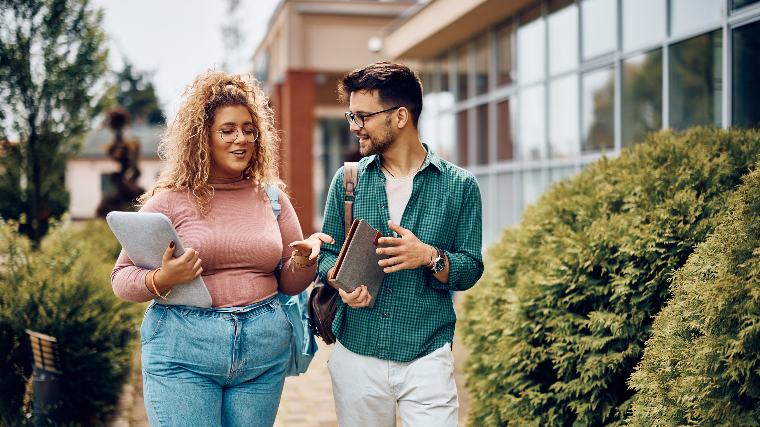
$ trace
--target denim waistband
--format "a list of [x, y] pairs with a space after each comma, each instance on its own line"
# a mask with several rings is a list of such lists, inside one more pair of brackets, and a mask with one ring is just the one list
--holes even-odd
[[213, 317], [228, 317], [224, 315], [233, 315], [241, 317], [253, 317], [263, 312], [270, 311], [281, 304], [276, 295], [265, 299], [245, 306], [227, 307], [214, 307], [206, 308], [193, 306], [179, 305], [165, 305], [155, 302], [155, 303], [172, 310], [176, 310], [186, 315], [191, 315]]

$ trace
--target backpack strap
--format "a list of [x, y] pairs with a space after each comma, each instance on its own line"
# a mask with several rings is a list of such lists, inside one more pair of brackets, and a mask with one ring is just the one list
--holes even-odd
[[345, 231], [347, 234], [353, 221], [353, 213], [354, 191], [358, 182], [358, 162], [344, 162], [344, 173], [343, 177], [344, 191], [344, 211]]
[[[267, 184], [266, 189], [267, 195], [276, 220], [277, 221], [281, 212], [281, 206], [279, 200], [279, 189], [276, 185], [272, 184]], [[282, 267], [282, 261], [281, 259], [277, 266], [276, 271], [277, 273]]]
[[279, 202], [279, 189], [276, 185], [272, 184], [267, 184], [266, 189], [267, 194], [274, 214], [276, 219], [278, 219], [281, 212], [281, 206]]

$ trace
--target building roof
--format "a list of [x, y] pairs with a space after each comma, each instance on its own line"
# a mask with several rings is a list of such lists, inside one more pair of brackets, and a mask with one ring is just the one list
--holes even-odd
[[383, 53], [394, 59], [428, 59], [452, 47], [515, 13], [530, 4], [532, 0], [430, 0], [410, 10], [390, 26], [383, 41]]
[[[127, 127], [125, 134], [125, 139], [135, 139], [139, 141], [141, 150], [140, 157], [144, 159], [158, 159], [158, 146], [165, 130], [165, 126], [154, 126], [142, 124]], [[114, 135], [111, 129], [105, 127], [91, 131], [86, 137], [80, 152], [74, 159], [88, 158], [87, 159], [107, 158], [105, 151], [107, 146], [112, 142]]]

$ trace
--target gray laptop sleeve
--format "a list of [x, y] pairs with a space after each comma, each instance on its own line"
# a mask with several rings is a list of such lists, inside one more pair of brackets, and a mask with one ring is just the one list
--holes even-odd
[[[106, 218], [107, 223], [129, 257], [136, 266], [151, 269], [161, 266], [163, 254], [171, 241], [175, 242], [174, 257], [184, 254], [184, 249], [170, 220], [164, 215], [160, 213], [111, 211]], [[185, 305], [201, 307], [210, 307], [212, 302], [211, 297], [201, 277], [200, 276], [193, 281], [175, 286], [165, 300], [157, 297], [157, 303], [169, 305]]]

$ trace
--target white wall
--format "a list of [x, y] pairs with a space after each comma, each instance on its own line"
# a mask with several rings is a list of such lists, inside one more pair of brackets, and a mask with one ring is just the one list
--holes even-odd
[[[101, 175], [115, 172], [118, 168], [118, 164], [110, 159], [77, 159], [68, 161], [66, 171], [66, 187], [70, 195], [69, 213], [72, 219], [85, 219], [94, 217], [98, 206], [102, 198], [101, 183]], [[146, 190], [153, 185], [161, 169], [161, 161], [156, 160], [140, 160], [139, 167], [142, 173], [139, 180], [139, 185]]]

